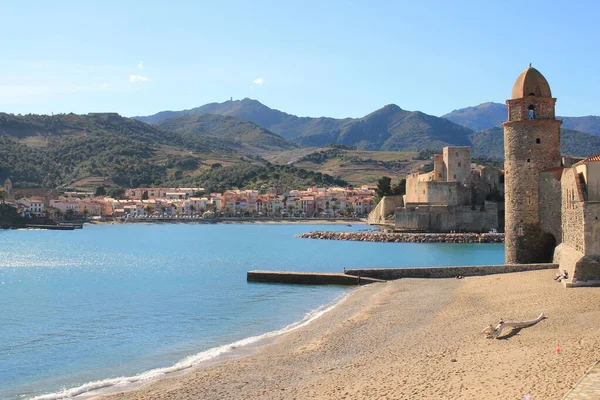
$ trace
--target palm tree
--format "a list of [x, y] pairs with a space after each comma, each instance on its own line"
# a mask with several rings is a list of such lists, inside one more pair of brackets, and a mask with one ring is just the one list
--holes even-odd
[[153, 207], [149, 205], [147, 205], [144, 209], [146, 213], [147, 217], [148, 216], [152, 215], [153, 211]]
[[331, 207], [333, 211], [333, 215], [335, 219], [336, 216], [336, 211], [338, 208], [334, 203]]
[[347, 205], [346, 208], [346, 216], [351, 216], [351, 215], [354, 211], [354, 209], [351, 205]]
[[61, 210], [57, 208], [53, 210], [54, 216], [55, 219], [59, 219], [63, 214]]
[[189, 208], [191, 212], [191, 214], [193, 217], [196, 210], [195, 206], [192, 203]]
[[87, 208], [84, 208], [83, 215], [85, 219], [87, 219], [89, 215], [89, 212]]
[[74, 215], [74, 210], [71, 208], [70, 208], [66, 210], [65, 215], [68, 220], [72, 219]]

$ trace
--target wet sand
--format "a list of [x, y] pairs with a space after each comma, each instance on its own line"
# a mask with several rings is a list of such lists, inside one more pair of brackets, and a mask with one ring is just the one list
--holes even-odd
[[[600, 357], [600, 288], [567, 289], [553, 280], [555, 270], [544, 270], [461, 279], [407, 279], [362, 287], [354, 292], [336, 308], [309, 325], [289, 333], [262, 347], [254, 354], [208, 366], [196, 368], [185, 374], [154, 381], [134, 391], [107, 396], [101, 399], [398, 399], [521, 399], [529, 393], [532, 399], [560, 399]], [[506, 330], [500, 340], [487, 339], [479, 332], [486, 326], [499, 320], [526, 320], [534, 318], [543, 311], [549, 317], [534, 326], [517, 331]], [[557, 354], [557, 343], [562, 351]]]

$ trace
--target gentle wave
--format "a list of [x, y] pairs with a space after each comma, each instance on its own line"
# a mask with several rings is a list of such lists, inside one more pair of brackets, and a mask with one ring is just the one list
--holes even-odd
[[129, 377], [123, 377], [111, 378], [87, 383], [77, 387], [34, 397], [30, 400], [55, 400], [72, 398], [98, 390], [112, 388], [118, 388], [124, 391], [130, 385], [152, 380], [170, 374], [183, 371], [197, 365], [244, 346], [247, 346], [257, 342], [287, 333], [307, 325], [331, 310], [345, 300], [349, 294], [348, 293], [328, 304], [307, 313], [301, 321], [295, 322], [279, 330], [268, 332], [264, 334], [243, 339], [235, 342], [210, 349], [187, 357], [170, 367], [158, 368], [151, 370]]

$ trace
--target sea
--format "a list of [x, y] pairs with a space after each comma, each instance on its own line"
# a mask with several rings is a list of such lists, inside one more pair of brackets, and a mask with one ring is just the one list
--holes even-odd
[[374, 268], [498, 264], [503, 262], [504, 248], [503, 244], [459, 244], [377, 243], [299, 239], [294, 235], [315, 230], [356, 231], [371, 229], [366, 225], [359, 225], [175, 224], [140, 224], [92, 225], [76, 231], [0, 230], [0, 399], [55, 399], [89, 395], [98, 390], [121, 390], [154, 378], [233, 355], [265, 340], [308, 323], [337, 304], [355, 287], [248, 283], [245, 272], [255, 269], [297, 271], [340, 272], [345, 268]]

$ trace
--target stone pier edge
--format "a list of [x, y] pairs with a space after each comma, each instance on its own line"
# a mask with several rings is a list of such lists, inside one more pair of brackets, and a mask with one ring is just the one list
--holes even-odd
[[480, 276], [487, 275], [540, 270], [547, 269], [557, 269], [559, 264], [549, 263], [541, 263], [539, 264], [510, 264], [496, 265], [474, 266], [448, 266], [432, 267], [410, 268], [385, 268], [363, 269], [351, 269], [345, 270], [346, 274], [351, 275], [386, 280], [393, 280], [405, 278], [451, 278], [459, 276]]

